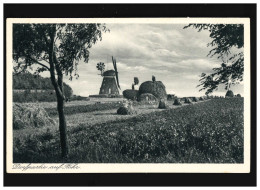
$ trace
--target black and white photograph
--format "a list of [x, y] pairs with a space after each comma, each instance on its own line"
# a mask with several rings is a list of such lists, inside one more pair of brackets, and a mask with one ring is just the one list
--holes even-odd
[[250, 172], [250, 34], [250, 20], [246, 18], [182, 18], [151, 18], [129, 19], [125, 18], [109, 19], [25, 19], [7, 19], [7, 80], [8, 86], [7, 106], [9, 119], [7, 121], [7, 168], [9, 173], [44, 173], [111, 172], [187, 172], [246, 173]]

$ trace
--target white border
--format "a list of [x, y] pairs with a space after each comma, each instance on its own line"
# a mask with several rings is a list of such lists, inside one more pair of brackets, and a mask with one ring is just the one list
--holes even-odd
[[[7, 142], [6, 144], [7, 148], [7, 162], [6, 164], [8, 173], [154, 173], [182, 173], [184, 172], [193, 173], [246, 173], [250, 172], [250, 91], [250, 18], [97, 18], [99, 19], [93, 18], [67, 18], [57, 19], [53, 18], [49, 19], [41, 18], [29, 18], [25, 19], [21, 18], [8, 18], [6, 23], [7, 45], [7, 61], [6, 65], [7, 79], [6, 77], [7, 87], [6, 91], [7, 95], [7, 115], [7, 128], [6, 132]], [[12, 131], [12, 23], [129, 23], [146, 23], [175, 24], [204, 23], [211, 23], [218, 24], [216, 23], [235, 24], [244, 24], [244, 61], [244, 101], [244, 163], [242, 164], [79, 164], [80, 169], [74, 170], [40, 170], [30, 169], [23, 171], [19, 170], [19, 171], [12, 169], [13, 145], [12, 138], [13, 140]], [[31, 166], [39, 166], [43, 164], [31, 164]], [[58, 165], [56, 164], [44, 164], [47, 166]], [[23, 166], [27, 166], [29, 164], [22, 164]]]

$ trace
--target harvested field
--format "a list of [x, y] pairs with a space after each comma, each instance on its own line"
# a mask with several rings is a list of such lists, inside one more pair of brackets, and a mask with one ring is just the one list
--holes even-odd
[[[243, 163], [243, 98], [214, 99], [190, 105], [180, 106], [173, 106], [169, 104], [173, 109], [157, 111], [153, 108], [144, 113], [133, 116], [121, 116], [115, 115], [114, 119], [111, 119], [112, 110], [102, 111], [109, 114], [109, 120], [105, 120], [106, 116], [102, 115], [103, 123], [93, 122], [91, 118], [82, 114], [82, 118], [88, 120], [93, 123], [82, 123], [69, 128], [68, 135], [70, 149], [70, 153], [67, 159], [61, 161], [59, 151], [59, 136], [57, 130], [51, 131], [43, 131], [40, 133], [14, 137], [14, 162], [54, 162], [99, 163], [184, 163]], [[76, 114], [67, 117], [68, 122], [74, 118], [80, 121], [80, 116]]]

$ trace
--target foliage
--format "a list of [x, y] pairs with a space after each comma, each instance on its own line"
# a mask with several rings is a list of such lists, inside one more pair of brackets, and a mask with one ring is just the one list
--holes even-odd
[[22, 93], [13, 92], [13, 102], [17, 102], [21, 103], [26, 102], [53, 102], [57, 101], [57, 99], [55, 93], [55, 92], [47, 90], [48, 91], [40, 92], [31, 92], [27, 90], [26, 90]]
[[105, 64], [103, 62], [99, 62], [99, 64], [98, 62], [96, 67], [101, 73], [102, 76], [105, 68]]
[[[207, 45], [212, 47], [213, 49], [210, 50], [208, 56], [212, 56], [216, 55], [222, 62], [221, 66], [217, 68], [213, 68], [213, 73], [209, 74], [202, 73], [201, 75], [200, 84], [197, 86], [202, 88], [199, 91], [206, 90], [206, 94], [209, 94], [218, 89], [219, 84], [224, 84], [227, 90], [230, 84], [236, 84], [243, 81], [244, 65], [244, 55], [243, 50], [244, 44], [244, 24], [190, 24], [184, 28], [192, 27], [196, 29], [200, 32], [202, 30], [207, 30], [210, 32], [210, 36], [213, 40]], [[232, 50], [234, 48], [243, 52], [233, 53]]]
[[234, 95], [233, 91], [229, 90], [228, 90], [225, 96], [226, 97], [234, 97]]
[[138, 116], [120, 121], [108, 122], [91, 126], [81, 125], [69, 131], [69, 144], [71, 151], [67, 159], [60, 159], [58, 152], [59, 141], [56, 134], [51, 135], [47, 133], [20, 138], [14, 138], [14, 162], [29, 163], [62, 163], [66, 162], [73, 163], [172, 163], [243, 163], [244, 141], [243, 102], [243, 98], [233, 98], [231, 99], [214, 99], [190, 106], [186, 106], [171, 110], [167, 110]]
[[[29, 72], [26, 71], [18, 74], [13, 74], [13, 90], [14, 88], [13, 95], [13, 102], [34, 102], [38, 101], [43, 102], [43, 101], [48, 102], [57, 101], [56, 95], [54, 91], [54, 88], [51, 82], [50, 78], [44, 78], [38, 75], [34, 75]], [[69, 98], [72, 96], [73, 92], [72, 88], [67, 84], [63, 82], [64, 90], [64, 95]], [[15, 91], [16, 90], [24, 90], [24, 92], [20, 93]], [[31, 93], [30, 90], [34, 90]]]
[[108, 31], [105, 25], [93, 23], [94, 24], [13, 24], [13, 59], [16, 63], [13, 72], [18, 73], [28, 69], [32, 69], [38, 74], [45, 71], [49, 72], [51, 81], [56, 93], [57, 99], [57, 107], [59, 114], [60, 143], [61, 145], [62, 155], [64, 158], [68, 154], [66, 120], [63, 112], [64, 102], [66, 98], [64, 94], [63, 79], [64, 75], [69, 76], [70, 81], [74, 77], [78, 78], [77, 67], [80, 61], [87, 63], [89, 58], [89, 49], [98, 41], [102, 39], [102, 32]]
[[38, 66], [36, 72], [38, 73], [52, 70], [51, 65], [53, 61], [54, 70], [58, 73], [58, 70], [64, 74], [69, 75], [71, 80], [73, 76], [78, 77], [77, 70], [77, 66], [80, 60], [84, 60], [84, 62], [88, 62], [89, 53], [88, 49], [99, 40], [102, 39], [101, 33], [107, 30], [105, 26], [100, 24], [13, 24], [13, 59], [19, 64], [14, 69], [16, 71], [29, 69], [33, 65]]

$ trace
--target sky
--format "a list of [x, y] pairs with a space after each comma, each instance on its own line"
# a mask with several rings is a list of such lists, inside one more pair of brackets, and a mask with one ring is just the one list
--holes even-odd
[[[79, 78], [71, 81], [65, 77], [64, 81], [72, 87], [73, 93], [77, 95], [86, 96], [98, 94], [103, 79], [96, 67], [97, 62], [105, 62], [106, 69], [113, 69], [112, 56], [116, 58], [119, 75], [119, 81], [121, 88], [121, 92], [126, 89], [130, 89], [135, 77], [139, 77], [139, 84], [152, 79], [153, 74], [157, 81], [162, 81], [166, 88], [167, 94], [174, 94], [179, 97], [188, 96], [201, 96], [205, 94], [205, 91], [199, 92], [198, 86], [201, 73], [212, 73], [212, 68], [217, 67], [222, 63], [220, 59], [207, 57], [211, 47], [207, 47], [207, 44], [212, 41], [208, 31], [197, 32], [197, 30], [191, 28], [183, 29], [185, 25], [169, 24], [108, 24], [106, 25], [110, 32], [104, 33], [102, 37], [102, 41], [98, 41], [90, 50], [89, 63], [80, 62], [78, 68]], [[236, 94], [240, 93], [243, 97], [243, 83], [230, 88]], [[222, 85], [213, 95], [219, 95], [224, 96], [226, 91]]]

